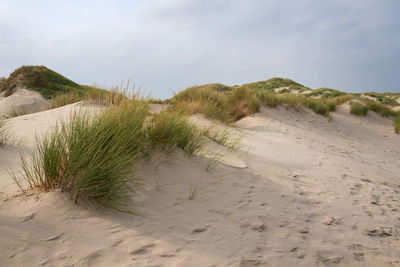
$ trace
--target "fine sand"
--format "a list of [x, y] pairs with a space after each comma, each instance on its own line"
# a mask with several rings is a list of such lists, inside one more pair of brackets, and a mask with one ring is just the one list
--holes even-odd
[[0, 116], [10, 117], [17, 115], [26, 114], [40, 111], [44, 110], [47, 106], [48, 102], [40, 93], [20, 87], [17, 87], [12, 95], [4, 97], [4, 91], [0, 96]]
[[[56, 192], [20, 195], [6, 171], [17, 167], [19, 154], [16, 146], [0, 148], [0, 266], [278, 266], [400, 266], [400, 136], [393, 133], [392, 122], [371, 112], [365, 117], [350, 116], [348, 104], [334, 112], [332, 122], [309, 111], [298, 112], [282, 107], [275, 109], [265, 109], [251, 117], [244, 118], [228, 129], [233, 136], [242, 136], [240, 151], [231, 152], [209, 140], [204, 154], [211, 155], [213, 151], [226, 155], [208, 171], [211, 159], [200, 156], [189, 158], [179, 151], [169, 154], [159, 153], [150, 161], [139, 164], [136, 174], [142, 184], [138, 193], [127, 206], [137, 212], [135, 216], [111, 210], [99, 210], [84, 203], [75, 206], [67, 195]], [[59, 117], [67, 118], [71, 110], [83, 107], [77, 104], [9, 119], [9, 126], [25, 147], [32, 147], [35, 132], [46, 132], [53, 128]], [[196, 123], [207, 126], [211, 123], [199, 114], [190, 118]], [[82, 106], [97, 111], [97, 106]], [[223, 125], [216, 125], [215, 129], [224, 129]]]

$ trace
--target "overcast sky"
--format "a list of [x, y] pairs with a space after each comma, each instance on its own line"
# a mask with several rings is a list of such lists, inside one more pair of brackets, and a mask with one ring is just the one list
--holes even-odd
[[155, 97], [165, 98], [172, 96], [173, 92], [194, 85], [216, 82], [232, 85], [268, 79], [272, 77], [288, 77], [312, 88], [329, 87], [347, 91], [391, 91], [400, 92], [400, 0], [281, 0], [148, 0], [62, 1], [0, 0], [0, 76], [7, 76], [16, 68], [22, 65], [44, 65], [81, 84], [92, 84], [96, 82], [103, 87], [109, 87], [129, 78]]

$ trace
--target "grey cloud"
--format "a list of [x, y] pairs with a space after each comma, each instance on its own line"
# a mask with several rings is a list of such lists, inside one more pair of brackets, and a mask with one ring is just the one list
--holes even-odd
[[344, 90], [386, 90], [399, 91], [400, 78], [395, 72], [399, 69], [400, 25], [400, 4], [396, 1], [357, 0], [353, 1], [300, 0], [284, 1], [267, 0], [241, 1], [237, 0], [199, 1], [182, 0], [110, 1], [70, 1], [61, 3], [53, 1], [0, 1], [0, 75], [7, 75], [15, 68], [23, 64], [44, 64], [81, 83], [97, 82], [106, 86], [117, 84], [123, 79], [133, 78], [137, 83], [160, 97], [170, 97], [173, 90], [182, 89], [190, 85], [211, 82], [222, 82], [228, 84], [237, 84], [270, 78], [274, 76], [289, 77], [314, 88], [323, 86], [334, 87]]

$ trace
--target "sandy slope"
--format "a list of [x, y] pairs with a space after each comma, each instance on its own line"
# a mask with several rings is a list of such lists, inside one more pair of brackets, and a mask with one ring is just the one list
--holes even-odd
[[[52, 192], [35, 196], [16, 196], [12, 186], [0, 187], [0, 256], [1, 266], [155, 266], [395, 266], [400, 264], [400, 206], [399, 202], [400, 178], [400, 136], [394, 134], [390, 121], [372, 114], [364, 118], [349, 115], [345, 105], [335, 112], [333, 122], [309, 112], [299, 113], [283, 108], [264, 110], [260, 113], [237, 122], [232, 132], [243, 134], [242, 151], [227, 156], [245, 164], [248, 168], [237, 168], [217, 163], [211, 173], [205, 171], [209, 160], [199, 157], [187, 158], [179, 152], [168, 154], [160, 153], [150, 162], [144, 162], [138, 166], [137, 176], [142, 179], [142, 186], [130, 207], [144, 216], [133, 216], [107, 210], [99, 211], [84, 204], [77, 206], [70, 202], [67, 195]], [[40, 129], [44, 132], [52, 126], [60, 115], [65, 116], [72, 106], [39, 113], [11, 119], [14, 127], [27, 146], [31, 145], [33, 132]], [[7, 166], [15, 167], [18, 155], [16, 148], [0, 149], [1, 185], [10, 184], [10, 179], [2, 170]], [[192, 119], [200, 123], [208, 123], [200, 115]], [[208, 149], [219, 147], [215, 144]]]
[[19, 114], [24, 114], [36, 112], [43, 110], [48, 106], [48, 102], [40, 93], [21, 87], [17, 87], [14, 93], [7, 97], [3, 97], [4, 93], [0, 94], [0, 116], [8, 116], [14, 114], [14, 113]]

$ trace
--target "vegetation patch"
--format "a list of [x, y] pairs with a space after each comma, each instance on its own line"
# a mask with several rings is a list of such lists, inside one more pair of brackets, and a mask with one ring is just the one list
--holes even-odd
[[305, 95], [308, 96], [320, 96], [323, 98], [330, 98], [342, 96], [347, 94], [345, 93], [335, 89], [327, 88], [320, 88], [312, 91], [311, 93]]
[[[145, 136], [142, 129], [147, 115], [147, 104], [139, 101], [127, 101], [117, 106], [112, 106], [105, 110], [99, 115], [94, 117], [89, 114], [74, 114], [69, 122], [61, 122], [60, 127], [50, 135], [38, 140], [36, 146], [30, 153], [21, 155], [21, 165], [23, 178], [31, 188], [37, 188], [43, 191], [59, 188], [63, 191], [71, 192], [71, 198], [76, 202], [81, 198], [92, 200], [101, 204], [120, 209], [124, 206], [124, 200], [133, 194], [135, 180], [132, 170], [134, 161], [139, 158], [145, 145]], [[16, 178], [14, 180], [23, 188]]]
[[5, 92], [5, 96], [8, 96], [12, 94], [17, 86], [23, 86], [27, 88], [38, 92], [44, 97], [48, 99], [57, 95], [71, 92], [78, 93], [78, 94], [83, 92], [84, 88], [78, 84], [51, 70], [44, 66], [22, 66], [13, 72], [8, 79], [1, 83], [0, 92]]
[[397, 113], [387, 106], [381, 103], [371, 100], [367, 99], [363, 99], [363, 101], [368, 109], [373, 111], [379, 114], [384, 117], [395, 116], [396, 116]]
[[56, 130], [49, 135], [37, 139], [34, 149], [21, 154], [20, 173], [11, 173], [14, 180], [23, 191], [27, 188], [35, 188], [44, 191], [56, 189], [70, 193], [72, 200], [76, 202], [82, 198], [91, 201], [123, 211], [130, 212], [125, 209], [126, 201], [134, 195], [138, 184], [134, 171], [135, 162], [150, 158], [153, 150], [163, 150], [178, 147], [190, 155], [199, 151], [203, 145], [201, 137], [202, 131], [189, 121], [181, 114], [169, 111], [165, 111], [149, 117], [149, 103], [135, 95], [131, 97], [121, 95], [118, 99], [112, 98], [105, 109], [98, 114], [94, 114], [78, 112], [71, 115], [70, 121], [61, 121]]
[[364, 93], [364, 95], [375, 98], [377, 102], [387, 105], [392, 106], [396, 106], [400, 105], [396, 100], [400, 97], [400, 93], [382, 93], [370, 92], [366, 92], [368, 93]]
[[362, 104], [358, 102], [350, 102], [350, 113], [359, 116], [366, 116], [368, 112], [369, 109], [368, 106]]
[[242, 86], [235, 86], [230, 89], [222, 92], [213, 90], [209, 86], [195, 87], [191, 87], [177, 94], [171, 99], [167, 101], [172, 105], [172, 109], [185, 114], [190, 114], [201, 113], [209, 118], [218, 120], [227, 123], [232, 122], [253, 114], [259, 111], [262, 105], [270, 107], [276, 107], [282, 104], [299, 110], [303, 108], [307, 108], [311, 109], [316, 113], [328, 117], [330, 112], [336, 109], [336, 102], [328, 99], [314, 99], [298, 94], [276, 94], [268, 90], [262, 90], [246, 85]]
[[393, 119], [393, 125], [395, 133], [400, 134], [400, 111]]
[[160, 146], [163, 149], [174, 147], [180, 148], [189, 154], [193, 154], [201, 148], [201, 141], [198, 128], [194, 124], [189, 122], [186, 117], [174, 112], [165, 111], [154, 115], [147, 126], [145, 131], [148, 139], [149, 151]]
[[311, 89], [290, 79], [286, 78], [275, 78], [277, 77], [264, 81], [260, 81], [252, 83], [244, 84], [243, 86], [257, 90], [274, 92], [274, 89], [282, 87], [287, 87], [292, 90], [298, 90], [302, 91], [309, 90]]
[[2, 147], [8, 144], [11, 138], [11, 134], [10, 134], [8, 129], [7, 128], [7, 123], [5, 119], [4, 118], [0, 118], [0, 147]]

